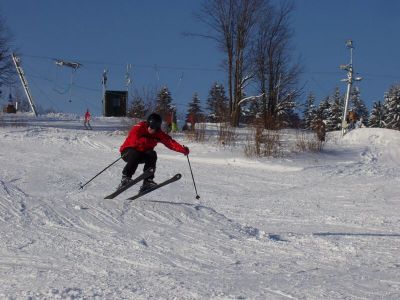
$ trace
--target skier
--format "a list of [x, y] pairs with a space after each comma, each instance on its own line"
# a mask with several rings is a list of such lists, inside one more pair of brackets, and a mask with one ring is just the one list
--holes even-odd
[[[143, 121], [133, 126], [120, 148], [120, 152], [123, 160], [127, 163], [123, 169], [121, 182], [118, 189], [129, 183], [139, 164], [144, 164], [144, 171], [150, 168], [155, 171], [156, 168], [157, 154], [154, 149], [158, 142], [160, 142], [173, 151], [179, 152], [187, 156], [189, 153], [189, 148], [180, 144], [165, 132], [161, 130], [162, 119], [160, 115], [155, 113], [153, 113], [148, 116], [147, 121]], [[154, 183], [154, 174], [143, 181], [143, 184], [140, 190], [142, 192], [158, 184]]]
[[90, 124], [91, 115], [89, 111], [89, 110], [88, 108], [84, 116], [84, 125], [85, 129], [92, 129], [91, 125]]

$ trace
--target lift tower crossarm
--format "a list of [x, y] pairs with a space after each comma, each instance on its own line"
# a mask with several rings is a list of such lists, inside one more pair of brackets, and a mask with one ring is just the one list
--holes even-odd
[[18, 75], [20, 79], [24, 90], [27, 97], [32, 110], [36, 117], [38, 114], [34, 103], [33, 98], [31, 94], [23, 71], [21, 66], [21, 62], [19, 57], [17, 57], [15, 53], [12, 53], [12, 59], [15, 65], [17, 72]]
[[56, 59], [54, 60], [56, 65], [61, 66], [66, 66], [71, 68], [75, 70], [82, 66], [83, 65], [77, 62], [71, 62], [58, 59]]

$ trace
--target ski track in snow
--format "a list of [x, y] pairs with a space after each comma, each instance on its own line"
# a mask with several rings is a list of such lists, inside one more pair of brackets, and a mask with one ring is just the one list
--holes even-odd
[[[160, 181], [178, 172], [184, 176], [181, 180], [132, 202], [123, 201], [139, 188], [135, 186], [112, 201], [102, 199], [118, 185], [123, 162], [113, 166], [80, 191], [79, 181], [84, 182], [118, 157], [118, 148], [125, 135], [106, 130], [83, 131], [73, 120], [61, 125], [53, 120], [46, 126], [0, 127], [1, 160], [0, 181], [0, 298], [13, 299], [145, 299], [149, 298], [212, 299], [398, 299], [400, 295], [400, 263], [397, 256], [400, 243], [400, 218], [397, 212], [399, 201], [400, 133], [386, 130], [365, 129], [352, 131], [341, 140], [333, 132], [324, 151], [318, 154], [294, 154], [289, 158], [257, 160], [248, 159], [238, 153], [211, 145], [183, 142], [191, 148], [191, 162], [201, 200], [196, 201], [192, 181], [185, 157], [158, 146], [159, 158], [156, 179]], [[101, 129], [107, 128], [107, 121], [103, 121]]]

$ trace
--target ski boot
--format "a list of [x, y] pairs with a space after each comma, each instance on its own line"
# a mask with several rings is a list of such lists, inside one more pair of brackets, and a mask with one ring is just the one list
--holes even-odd
[[117, 189], [118, 190], [122, 188], [126, 185], [130, 183], [132, 180], [131, 178], [126, 175], [122, 175], [121, 183], [119, 185]]
[[155, 186], [157, 186], [157, 184], [152, 178], [148, 178], [144, 180], [143, 181], [143, 185], [141, 186], [139, 191], [140, 193], [148, 190]]

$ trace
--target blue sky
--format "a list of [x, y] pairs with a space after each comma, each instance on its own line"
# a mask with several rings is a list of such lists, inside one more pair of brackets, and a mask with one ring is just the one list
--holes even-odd
[[[127, 62], [132, 64], [133, 88], [169, 86], [179, 113], [184, 113], [195, 91], [204, 102], [212, 82], [219, 81], [226, 85], [226, 77], [220, 66], [223, 55], [211, 40], [183, 37], [182, 32], [206, 32], [204, 25], [196, 21], [193, 15], [200, 7], [200, 1], [171, 0], [167, 1], [155, 0], [140, 1], [130, 0], [107, 1], [103, 0], [70, 1], [40, 0], [1, 0], [0, 9], [14, 37], [14, 46], [21, 55], [22, 63], [36, 103], [45, 108], [53, 107], [58, 110], [83, 114], [87, 107], [96, 115], [101, 114], [101, 77], [103, 69], [109, 69], [108, 88], [114, 90], [125, 89], [125, 71]], [[363, 99], [369, 108], [375, 100], [381, 100], [385, 91], [393, 84], [400, 82], [400, 69], [398, 32], [400, 20], [396, 14], [400, 9], [400, 2], [393, 0], [337, 0], [333, 1], [295, 0], [296, 9], [292, 16], [292, 23], [295, 33], [293, 41], [296, 56], [300, 56], [305, 68], [300, 85], [304, 87], [303, 102], [309, 91], [314, 91], [318, 100], [332, 93], [336, 86], [345, 92], [345, 84], [339, 81], [347, 75], [338, 66], [349, 62], [349, 52], [345, 46], [346, 39], [353, 39], [356, 48], [354, 52], [354, 69], [364, 79], [359, 85]], [[69, 102], [69, 84], [71, 77], [71, 69], [58, 67], [53, 62], [53, 58], [80, 62], [84, 65], [74, 73], [71, 102]], [[3, 87], [6, 95], [10, 88]]]

